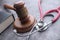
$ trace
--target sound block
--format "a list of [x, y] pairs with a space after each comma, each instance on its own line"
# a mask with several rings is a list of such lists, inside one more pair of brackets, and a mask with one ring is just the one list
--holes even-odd
[[29, 15], [28, 14], [29, 20], [29, 21], [24, 24], [21, 24], [21, 20], [20, 22], [19, 18], [16, 18], [14, 24], [14, 29], [16, 29], [18, 34], [19, 33], [22, 32], [20, 33], [29, 32], [31, 30], [36, 22], [36, 20], [33, 16]]

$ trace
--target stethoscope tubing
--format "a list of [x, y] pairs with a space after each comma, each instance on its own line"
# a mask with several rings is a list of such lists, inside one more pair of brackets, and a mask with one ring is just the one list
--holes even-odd
[[48, 14], [53, 13], [51, 12], [56, 12], [57, 14], [57, 16], [52, 19], [52, 23], [56, 22], [60, 16], [60, 7], [59, 7], [56, 9], [49, 10], [43, 14], [42, 11], [41, 2], [43, 1], [39, 0], [38, 1], [38, 6], [40, 14], [40, 20], [44, 20], [42, 19]]

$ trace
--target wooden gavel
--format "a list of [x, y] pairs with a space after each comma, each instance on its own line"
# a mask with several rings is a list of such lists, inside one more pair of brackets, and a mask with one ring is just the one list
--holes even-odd
[[16, 2], [13, 6], [6, 4], [4, 4], [4, 7], [8, 9], [10, 9], [16, 11], [16, 12], [18, 16], [19, 17], [15, 19], [14, 24], [14, 29], [16, 29], [18, 33], [22, 32], [22, 33], [30, 31], [33, 27], [36, 22], [36, 20], [32, 15], [28, 14], [27, 8], [23, 5], [26, 4], [22, 1], [18, 2]]

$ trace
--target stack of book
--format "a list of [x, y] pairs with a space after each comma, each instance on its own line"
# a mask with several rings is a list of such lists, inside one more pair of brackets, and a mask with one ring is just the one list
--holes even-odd
[[14, 20], [12, 14], [6, 12], [0, 11], [0, 33], [4, 31]]

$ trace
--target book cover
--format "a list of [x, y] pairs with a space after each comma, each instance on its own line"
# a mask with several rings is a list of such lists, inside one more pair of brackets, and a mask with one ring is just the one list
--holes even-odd
[[2, 11], [0, 11], [0, 33], [4, 31], [14, 20], [12, 14]]

